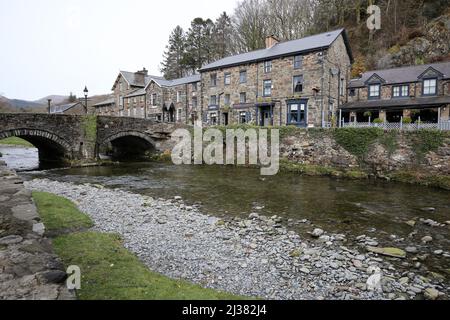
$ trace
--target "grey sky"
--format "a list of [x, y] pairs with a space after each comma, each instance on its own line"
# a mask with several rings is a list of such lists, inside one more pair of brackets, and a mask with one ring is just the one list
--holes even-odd
[[193, 18], [199, 17], [215, 19], [224, 11], [231, 14], [236, 4], [237, 0], [160, 0], [154, 1], [144, 0], [0, 0], [0, 94], [12, 98], [35, 100], [50, 94], [68, 95], [71, 91], [81, 97], [85, 83], [92, 95], [109, 93], [115, 78], [119, 70], [135, 71], [145, 66], [151, 74], [159, 74], [159, 67], [170, 32], [178, 23], [186, 30]]

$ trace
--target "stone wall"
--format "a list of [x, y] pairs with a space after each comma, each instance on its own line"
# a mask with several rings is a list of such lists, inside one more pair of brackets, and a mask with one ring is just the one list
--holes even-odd
[[69, 292], [65, 285], [66, 273], [63, 265], [53, 251], [52, 242], [44, 236], [45, 228], [41, 221], [29, 191], [24, 188], [22, 180], [13, 171], [6, 168], [4, 162], [0, 161], [0, 291], [0, 300], [15, 300], [19, 299], [38, 300], [75, 299], [74, 295]]
[[[308, 165], [314, 165], [337, 168], [345, 170], [352, 169], [364, 170], [371, 174], [382, 176], [393, 172], [412, 169], [419, 170], [431, 175], [439, 175], [450, 176], [450, 134], [442, 132], [442, 144], [437, 148], [422, 155], [417, 151], [421, 143], [426, 144], [422, 139], [431, 139], [422, 137], [420, 132], [390, 133], [383, 133], [369, 145], [368, 152], [361, 158], [350, 152], [336, 141], [334, 130], [310, 129], [312, 130], [298, 130], [281, 138], [280, 156], [293, 162]], [[427, 150], [425, 144], [423, 150]]]

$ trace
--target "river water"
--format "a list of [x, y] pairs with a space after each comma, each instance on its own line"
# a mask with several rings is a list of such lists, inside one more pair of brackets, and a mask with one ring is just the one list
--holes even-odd
[[[209, 214], [217, 216], [232, 216], [247, 217], [252, 211], [269, 216], [276, 215], [283, 217], [289, 228], [305, 236], [315, 228], [319, 227], [330, 233], [344, 233], [350, 241], [350, 245], [357, 245], [355, 238], [361, 235], [366, 235], [377, 240], [381, 246], [404, 248], [413, 246], [418, 249], [419, 254], [408, 254], [408, 258], [402, 262], [406, 268], [406, 261], [411, 268], [416, 262], [419, 255], [429, 255], [421, 265], [428, 270], [440, 273], [449, 279], [450, 259], [448, 254], [450, 250], [450, 226], [440, 227], [432, 227], [420, 222], [420, 219], [430, 219], [442, 224], [450, 220], [450, 192], [433, 188], [390, 182], [366, 180], [341, 180], [325, 177], [312, 177], [289, 173], [283, 173], [269, 177], [261, 177], [257, 169], [216, 166], [179, 166], [157, 163], [125, 163], [117, 166], [61, 169], [41, 171], [21, 172], [23, 179], [44, 178], [65, 182], [102, 184], [107, 187], [123, 189], [155, 197], [168, 198], [181, 195], [188, 204], [200, 204], [203, 210]], [[32, 170], [39, 166], [35, 149], [0, 147], [6, 161], [11, 166], [21, 170]], [[433, 242], [426, 244], [421, 243], [421, 239], [428, 235], [433, 236]], [[405, 223], [411, 220], [417, 221], [415, 228]], [[445, 254], [435, 254], [435, 250], [443, 250]]]

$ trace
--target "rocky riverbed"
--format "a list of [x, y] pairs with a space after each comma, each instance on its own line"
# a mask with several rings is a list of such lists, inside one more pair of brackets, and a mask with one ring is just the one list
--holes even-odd
[[[425, 277], [410, 270], [404, 271], [396, 269], [393, 264], [393, 259], [401, 259], [405, 252], [356, 249], [348, 243], [345, 235], [327, 233], [320, 229], [312, 229], [310, 238], [302, 238], [296, 233], [285, 228], [280, 217], [252, 213], [247, 219], [233, 218], [222, 219], [202, 213], [199, 207], [186, 205], [180, 197], [169, 199], [157, 199], [116, 189], [106, 189], [99, 185], [63, 183], [41, 178], [25, 182], [26, 188], [54, 193], [65, 197], [75, 202], [83, 212], [87, 213], [95, 222], [95, 229], [104, 232], [115, 232], [122, 235], [126, 247], [137, 255], [150, 269], [174, 278], [183, 278], [204, 286], [242, 295], [276, 299], [447, 299], [450, 290], [441, 277]], [[358, 241], [376, 248], [378, 244], [368, 237], [361, 237]], [[385, 253], [399, 257], [385, 257]]]

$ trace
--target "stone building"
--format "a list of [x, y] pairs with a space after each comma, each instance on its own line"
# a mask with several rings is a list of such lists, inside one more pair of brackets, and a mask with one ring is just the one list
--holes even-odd
[[350, 80], [348, 88], [348, 102], [341, 106], [341, 120], [347, 122], [368, 122], [378, 118], [384, 122], [400, 122], [403, 118], [414, 123], [418, 121], [426, 123], [436, 123], [440, 121], [449, 121], [450, 97], [450, 62], [440, 63], [371, 71], [363, 73], [360, 78]]
[[143, 89], [149, 84], [152, 79], [164, 79], [160, 77], [148, 75], [148, 71], [144, 68], [141, 70], [136, 72], [120, 71], [112, 88], [115, 104], [113, 115], [120, 116], [134, 116], [145, 117], [145, 112], [141, 111], [146, 104], [145, 99], [145, 92]]
[[163, 122], [180, 122], [193, 124], [196, 119], [199, 118], [199, 101], [198, 101], [200, 85], [200, 74], [190, 76], [174, 80], [156, 79], [152, 79], [145, 89], [146, 100], [147, 102], [148, 118]]
[[115, 98], [111, 98], [104, 101], [102, 101], [93, 105], [93, 106], [95, 110], [95, 114], [100, 115], [111, 116], [116, 115], [115, 106]]
[[263, 126], [274, 125], [293, 125], [301, 127], [313, 127], [330, 125], [338, 109], [345, 101], [351, 65], [353, 58], [345, 29], [338, 30], [287, 42], [280, 42], [273, 36], [267, 37], [265, 49], [227, 57], [207, 65], [200, 69], [201, 77], [201, 106], [200, 111], [204, 125], [250, 123]]

